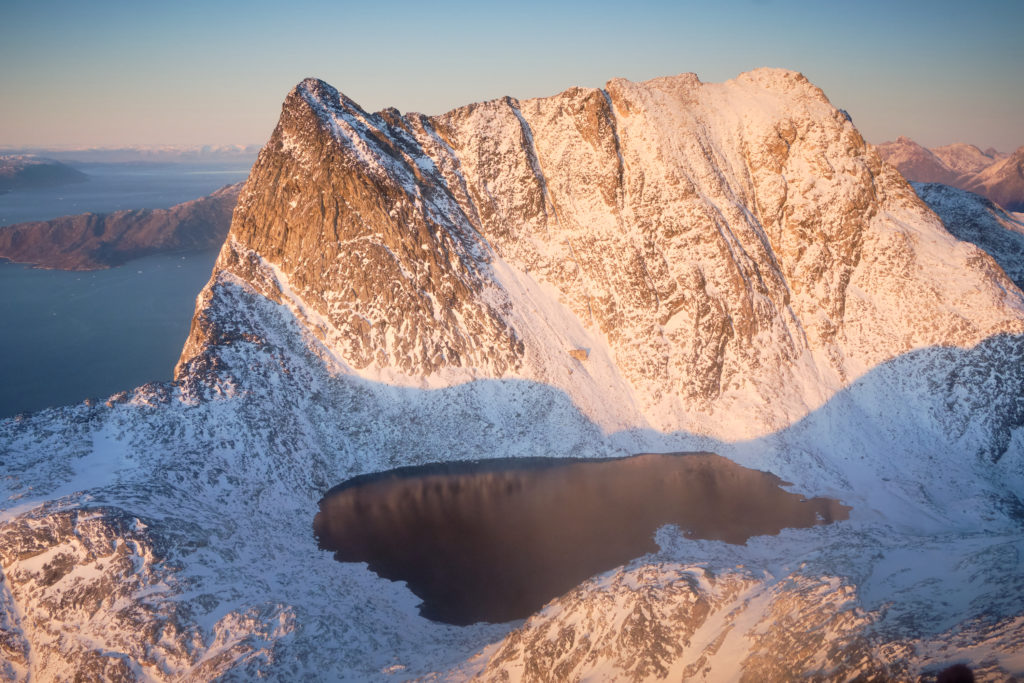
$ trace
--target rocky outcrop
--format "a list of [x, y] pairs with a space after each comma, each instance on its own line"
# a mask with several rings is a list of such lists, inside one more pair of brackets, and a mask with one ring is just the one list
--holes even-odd
[[57, 186], [87, 181], [89, 177], [80, 171], [58, 161], [32, 155], [0, 155], [0, 194], [14, 190]]
[[91, 270], [113, 267], [135, 258], [159, 252], [189, 251], [213, 248], [222, 244], [230, 226], [232, 213], [241, 187], [241, 183], [223, 187], [210, 195], [165, 209], [124, 210], [108, 214], [85, 214], [66, 216], [47, 221], [28, 222], [0, 228], [0, 258], [45, 268], [68, 270]]
[[479, 680], [555, 682], [587, 679], [594, 676], [620, 681], [681, 680], [717, 680], [722, 677], [748, 681], [879, 679], [893, 680], [907, 675], [874, 658], [873, 645], [862, 634], [874, 618], [856, 607], [855, 591], [836, 577], [791, 576], [777, 583], [741, 570], [717, 575], [703, 568], [666, 564], [619, 570], [587, 582], [554, 602], [510, 634], [490, 656], [477, 674]]
[[983, 152], [973, 145], [958, 143], [928, 150], [906, 137], [900, 137], [896, 141], [883, 143], [877, 146], [878, 153], [888, 162], [893, 165], [910, 181], [925, 183], [940, 183], [977, 193], [995, 202], [1009, 211], [1024, 211], [1024, 146], [1011, 154], [1006, 154], [990, 149]]

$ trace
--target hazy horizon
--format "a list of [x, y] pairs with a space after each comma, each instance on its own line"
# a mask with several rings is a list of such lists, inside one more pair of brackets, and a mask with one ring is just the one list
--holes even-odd
[[523, 99], [554, 94], [573, 86], [600, 87], [616, 76], [638, 81], [692, 71], [705, 82], [719, 82], [763, 65], [801, 71], [851, 116], [868, 141], [878, 143], [905, 135], [930, 148], [960, 141], [1006, 152], [1024, 144], [1024, 91], [1019, 86], [1019, 66], [1024, 63], [1024, 43], [1016, 35], [1024, 20], [1024, 4], [993, 0], [839, 4], [794, 0], [744, 0], [710, 8], [687, 3], [639, 2], [625, 12], [611, 2], [566, 2], [552, 7], [531, 1], [501, 8], [463, 2], [369, 4], [300, 2], [286, 11], [269, 2], [177, 3], [173, 5], [140, 5], [114, 0], [92, 3], [9, 1], [0, 31], [0, 58], [8, 66], [0, 72], [0, 148], [131, 147], [263, 144], [271, 133], [286, 93], [306, 76], [322, 78], [372, 112], [389, 106], [430, 114], [506, 95]]

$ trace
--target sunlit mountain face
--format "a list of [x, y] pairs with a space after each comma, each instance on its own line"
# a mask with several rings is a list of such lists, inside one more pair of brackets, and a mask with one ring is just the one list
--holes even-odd
[[1012, 212], [1024, 212], [1024, 146], [1011, 153], [1000, 152], [991, 148], [983, 151], [976, 147], [965, 143], [956, 143], [933, 149], [928, 149], [905, 137], [900, 137], [895, 141], [882, 143], [877, 148], [882, 158], [894, 166], [910, 181], [925, 183], [941, 183], [981, 195]]
[[[495, 99], [431, 117], [388, 110], [371, 114], [321, 80], [295, 86], [238, 199], [228, 237], [202, 293], [172, 383], [152, 384], [87, 405], [44, 411], [0, 423], [5, 499], [0, 536], [3, 674], [11, 679], [112, 678], [366, 679], [390, 675], [492, 680], [661, 679], [916, 679], [964, 662], [983, 680], [1023, 672], [1024, 440], [1024, 297], [1003, 263], [1015, 243], [945, 224], [816, 87], [798, 73], [763, 68], [722, 83], [702, 83], [694, 74], [568, 90], [547, 99]], [[433, 530], [486, 521], [514, 528], [517, 514], [528, 520], [523, 537], [482, 534], [477, 555], [498, 551], [497, 569], [463, 556], [475, 584], [436, 599], [415, 578], [329, 544], [327, 536], [429, 554]], [[630, 548], [515, 611], [439, 620], [439, 609], [481, 607], [472, 598], [513, 565], [528, 575], [532, 548], [599, 549], [625, 538]], [[357, 500], [343, 482], [422, 464], [580, 459], [613, 475], [543, 480], [531, 469], [456, 482], [406, 477], [375, 499]], [[714, 475], [683, 470], [642, 480], [614, 468], [645, 461], [626, 455], [713, 453]], [[454, 546], [439, 545], [420, 565], [443, 568]], [[691, 516], [646, 516], [661, 505], [689, 507]], [[503, 507], [518, 490], [545, 502]], [[792, 505], [804, 522], [772, 518]], [[700, 532], [731, 522], [738, 535]]]

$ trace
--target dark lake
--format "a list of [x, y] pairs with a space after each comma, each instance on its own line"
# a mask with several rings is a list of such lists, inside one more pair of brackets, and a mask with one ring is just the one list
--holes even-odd
[[88, 397], [100, 398], [150, 382], [169, 380], [189, 330], [196, 297], [209, 278], [218, 250], [197, 253], [149, 256], [109, 270], [74, 272], [33, 269], [17, 264], [0, 262], [0, 419], [21, 412], [78, 402]]
[[807, 499], [779, 488], [784, 482], [772, 474], [746, 468], [711, 453], [646, 454], [609, 460], [523, 459], [464, 462], [411, 467], [354, 478], [333, 488], [323, 498], [312, 526], [319, 545], [343, 562], [364, 562], [381, 577], [407, 583], [411, 591], [423, 600], [420, 611], [425, 618], [452, 624], [507, 621], [524, 618], [593, 575], [607, 571], [658, 549], [653, 535], [661, 525], [676, 524], [687, 537], [743, 544], [754, 535], [776, 534], [784, 528], [802, 528], [847, 519], [850, 508], [828, 498]]

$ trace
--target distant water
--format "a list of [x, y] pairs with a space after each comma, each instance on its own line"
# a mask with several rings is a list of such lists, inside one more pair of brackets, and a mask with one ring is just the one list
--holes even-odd
[[114, 269], [86, 272], [41, 270], [11, 263], [0, 263], [0, 418], [45, 407], [79, 402], [88, 397], [101, 398], [152, 381], [169, 380], [189, 329], [196, 296], [209, 278], [217, 249], [198, 253], [149, 256]]
[[195, 164], [165, 163], [78, 163], [68, 164], [90, 176], [86, 182], [57, 187], [17, 190], [0, 195], [0, 226], [29, 221], [45, 220], [71, 214], [111, 212], [124, 209], [165, 208], [209, 194], [218, 188], [244, 180], [250, 168], [243, 162]]
[[[209, 277], [217, 250], [200, 253], [146, 257], [111, 270], [82, 273], [29, 269], [20, 265], [0, 263], [0, 418], [41, 408], [78, 402], [88, 397], [102, 398], [147, 382], [169, 379], [189, 329], [196, 296]], [[70, 163], [89, 176], [89, 181], [60, 187], [13, 191], [0, 196], [0, 226], [87, 212], [110, 212], [123, 209], [164, 208], [204, 196], [223, 186], [244, 180], [250, 170], [244, 161], [208, 163]]]
[[370, 569], [385, 578], [404, 582], [423, 601], [420, 614], [430, 619], [460, 625], [482, 621], [501, 622], [524, 618], [592, 576], [658, 549], [652, 537], [659, 526], [674, 524], [690, 538], [742, 544], [755, 535], [776, 534], [784, 528], [814, 526], [848, 518], [850, 508], [828, 498], [807, 499], [779, 488], [783, 482], [772, 474], [745, 468], [710, 452], [681, 454], [648, 454], [612, 460], [514, 459], [410, 467], [356, 478], [334, 488], [324, 496], [312, 527], [322, 549], [333, 551], [340, 562], [367, 562]]

